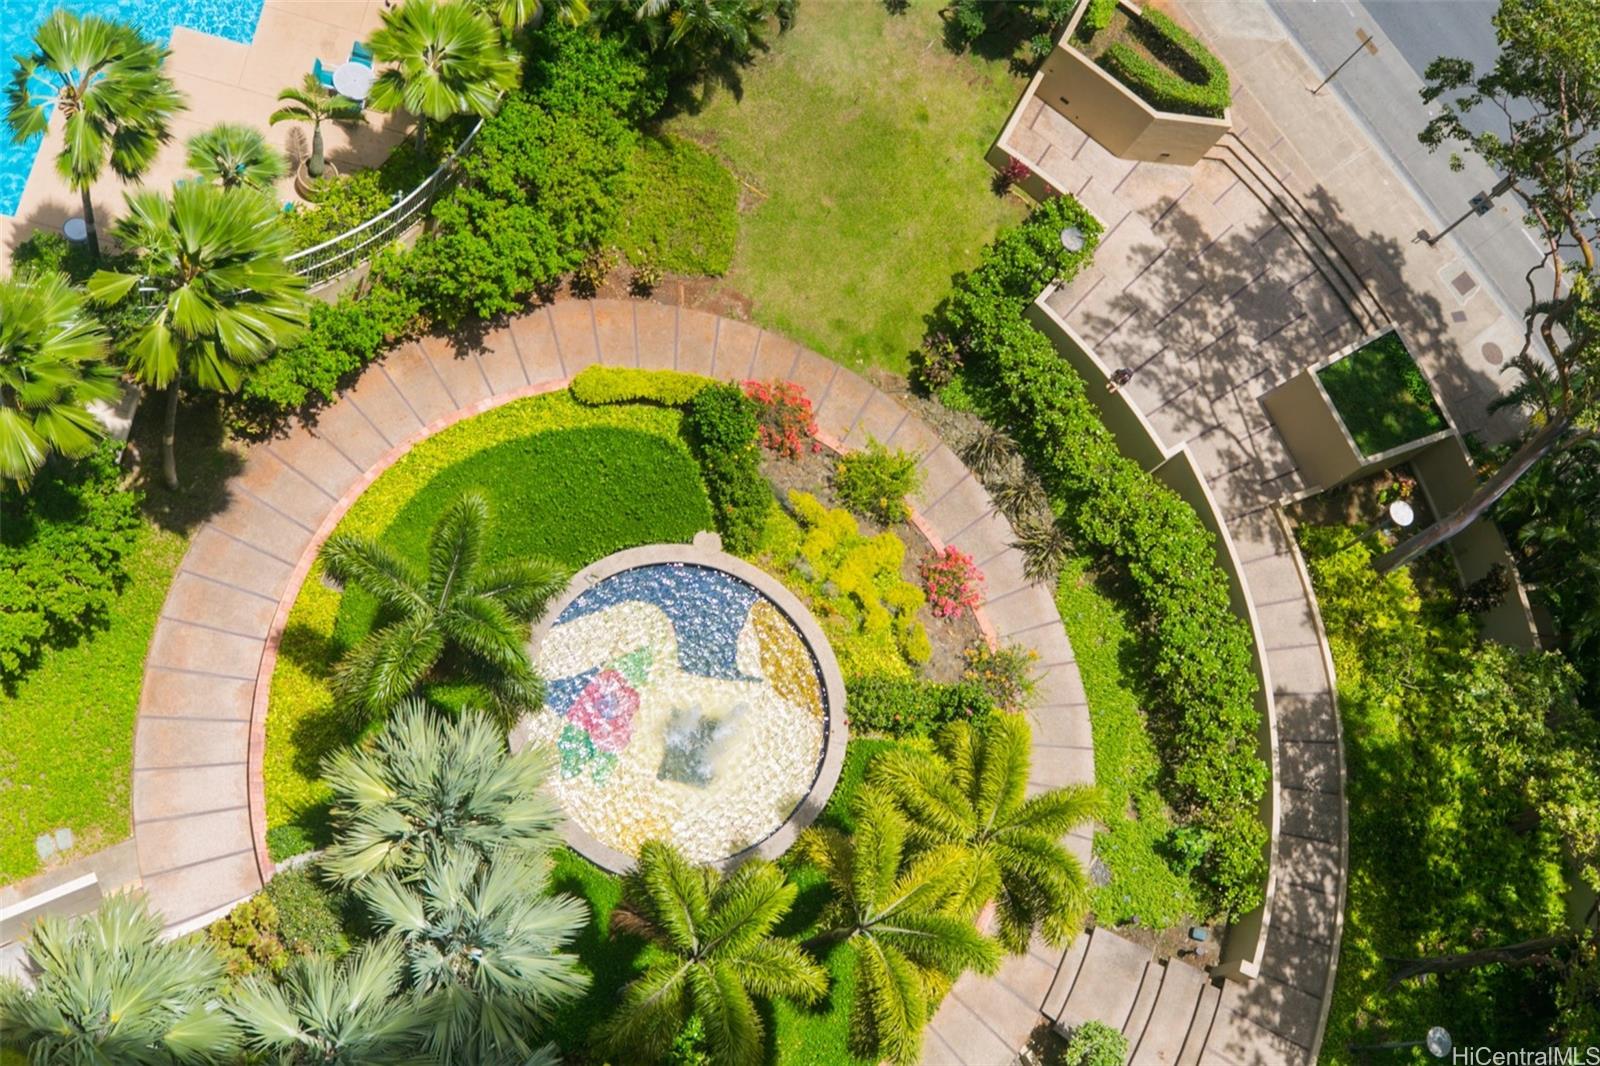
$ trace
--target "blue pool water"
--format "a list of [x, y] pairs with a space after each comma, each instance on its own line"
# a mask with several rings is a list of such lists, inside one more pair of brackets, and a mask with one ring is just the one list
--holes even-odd
[[[56, 8], [65, 6], [82, 15], [95, 14], [135, 25], [146, 37], [166, 44], [175, 25], [248, 44], [253, 38], [265, 0], [81, 0], [65, 3], [60, 0], [0, 0], [0, 85], [9, 88], [15, 67], [13, 55], [33, 52], [33, 33]], [[6, 130], [0, 134], [0, 215], [15, 216], [41, 139], [36, 137], [22, 144], [15, 144]]]

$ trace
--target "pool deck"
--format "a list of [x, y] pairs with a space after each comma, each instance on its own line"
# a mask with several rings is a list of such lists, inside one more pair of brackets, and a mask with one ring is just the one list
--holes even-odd
[[[179, 27], [173, 32], [166, 69], [186, 98], [187, 108], [172, 121], [172, 140], [164, 146], [143, 180], [144, 187], [163, 189], [190, 173], [184, 162], [186, 139], [222, 121], [254, 124], [289, 157], [291, 171], [309, 151], [310, 133], [303, 123], [267, 124], [280, 89], [299, 84], [317, 58], [334, 67], [349, 57], [351, 44], [370, 35], [380, 23], [383, 0], [266, 0], [253, 41], [247, 45]], [[0, 216], [0, 238], [8, 252], [41, 227], [59, 230], [68, 219], [81, 214], [80, 198], [56, 172], [56, 158], [62, 146], [61, 121], [55, 119], [36, 157], [15, 217]], [[355, 128], [329, 122], [323, 126], [326, 158], [344, 169], [376, 166], [408, 132], [409, 118], [369, 112], [367, 122]], [[108, 169], [91, 190], [101, 236], [123, 209], [123, 192], [139, 186], [122, 182]], [[296, 200], [290, 176], [277, 187], [280, 201]]]

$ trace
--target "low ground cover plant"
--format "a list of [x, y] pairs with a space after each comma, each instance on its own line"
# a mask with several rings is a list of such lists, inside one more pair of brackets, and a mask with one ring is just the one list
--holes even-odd
[[738, 186], [732, 175], [713, 154], [694, 142], [668, 133], [641, 138], [629, 168], [630, 189], [615, 241], [633, 265], [675, 273], [716, 276], [726, 274], [732, 262], [738, 230]]
[[737, 554], [747, 554], [757, 549], [765, 526], [776, 505], [771, 488], [759, 470], [760, 454], [757, 442], [760, 423], [757, 405], [732, 384], [711, 384], [699, 390], [686, 406], [684, 431], [699, 462], [725, 550]]
[[909, 514], [908, 496], [919, 488], [922, 480], [917, 456], [903, 450], [892, 450], [870, 435], [864, 449], [841, 455], [835, 460], [833, 486], [840, 499], [849, 507], [885, 525], [906, 520]]
[[1368, 456], [1377, 454], [1447, 428], [1426, 381], [1397, 333], [1391, 331], [1316, 372], [1323, 386], [1358, 447]]

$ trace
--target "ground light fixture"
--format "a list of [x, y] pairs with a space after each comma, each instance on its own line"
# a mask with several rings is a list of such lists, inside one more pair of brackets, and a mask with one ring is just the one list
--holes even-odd
[[1082, 251], [1086, 244], [1086, 237], [1082, 230], [1074, 225], [1068, 225], [1061, 231], [1060, 238], [1062, 246], [1068, 251], [1074, 253]]
[[1452, 1037], [1446, 1029], [1441, 1026], [1432, 1026], [1423, 1039], [1417, 1040], [1394, 1041], [1368, 1045], [1347, 1045], [1348, 1051], [1363, 1051], [1392, 1050], [1424, 1046], [1434, 1058], [1444, 1059], [1449, 1057], [1454, 1046]]
[[1401, 529], [1409, 527], [1415, 520], [1414, 510], [1408, 502], [1402, 499], [1397, 499], [1391, 503], [1388, 509], [1388, 515], [1390, 520], [1396, 527]]

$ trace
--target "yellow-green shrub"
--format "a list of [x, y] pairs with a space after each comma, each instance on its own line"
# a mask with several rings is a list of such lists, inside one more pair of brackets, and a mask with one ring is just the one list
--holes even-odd
[[650, 402], [675, 407], [684, 406], [714, 380], [703, 376], [672, 370], [651, 370], [606, 366], [595, 364], [585, 368], [572, 380], [570, 388], [574, 398], [587, 405], [596, 405], [635, 402]]

